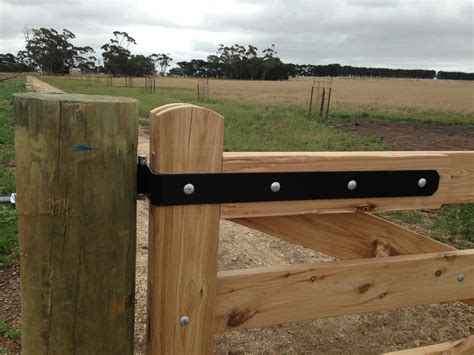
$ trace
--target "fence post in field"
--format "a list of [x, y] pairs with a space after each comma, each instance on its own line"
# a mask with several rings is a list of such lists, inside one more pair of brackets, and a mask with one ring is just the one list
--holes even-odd
[[328, 120], [330, 104], [331, 96], [332, 87], [331, 86], [328, 90], [328, 95], [326, 109], [325, 118], [326, 122]]
[[17, 202], [19, 225], [21, 273], [22, 354], [43, 354], [47, 353], [70, 354], [74, 353], [133, 354], [136, 227], [136, 161], [138, 105], [137, 101], [125, 98], [81, 95], [24, 93], [14, 95]]
[[309, 105], [308, 118], [311, 118], [312, 114], [313, 97], [314, 91], [314, 86], [312, 86], [311, 89], [310, 101]]
[[[150, 206], [148, 288], [147, 354], [212, 354], [214, 335], [214, 310], [217, 282], [217, 257], [220, 211], [220, 204], [209, 204], [205, 205]], [[178, 104], [167, 108], [153, 110], [150, 115], [150, 166], [155, 172], [162, 173], [216, 173], [222, 171], [224, 119], [215, 112], [196, 106]], [[183, 190], [183, 194], [192, 194], [194, 190], [198, 191], [200, 186], [190, 181]]]
[[320, 109], [319, 116], [321, 120], [324, 116], [325, 98], [326, 88], [323, 88], [322, 91], [322, 93], [320, 105]]

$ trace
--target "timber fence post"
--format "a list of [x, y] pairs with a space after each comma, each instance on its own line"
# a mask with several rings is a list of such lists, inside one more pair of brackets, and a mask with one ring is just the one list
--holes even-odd
[[17, 202], [19, 224], [21, 274], [22, 354], [87, 354], [91, 353], [110, 354], [133, 354], [135, 274], [136, 224], [136, 161], [138, 117], [138, 101], [126, 98], [81, 95], [24, 93], [14, 95]]
[[[217, 282], [217, 257], [219, 230], [220, 204], [209, 204], [205, 205], [150, 206], [149, 240], [147, 354], [212, 354], [214, 339], [214, 312]], [[220, 115], [204, 108], [190, 105], [171, 105], [161, 110], [153, 110], [150, 114], [150, 166], [156, 173], [216, 173], [222, 171], [224, 120]], [[190, 180], [182, 194], [190, 194], [201, 189], [199, 185]]]

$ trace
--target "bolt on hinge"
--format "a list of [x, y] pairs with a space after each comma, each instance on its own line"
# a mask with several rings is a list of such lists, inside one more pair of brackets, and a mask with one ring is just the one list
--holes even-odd
[[13, 193], [9, 196], [0, 196], [0, 204], [3, 205], [16, 205], [16, 193]]

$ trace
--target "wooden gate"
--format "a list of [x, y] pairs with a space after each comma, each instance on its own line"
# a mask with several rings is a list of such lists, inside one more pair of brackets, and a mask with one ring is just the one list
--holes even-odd
[[[156, 173], [217, 173], [424, 170], [434, 169], [441, 175], [438, 190], [431, 196], [417, 197], [335, 199], [300, 201], [281, 201], [169, 206], [150, 206], [148, 354], [212, 354], [214, 333], [310, 319], [384, 310], [417, 305], [459, 300], [474, 305], [474, 250], [461, 251], [385, 220], [370, 213], [384, 211], [439, 208], [443, 205], [474, 202], [474, 152], [377, 152], [257, 153], [239, 152], [223, 153], [224, 121], [219, 114], [194, 105], [178, 104], [162, 106], [150, 113], [150, 166]], [[217, 251], [220, 217], [340, 259], [332, 262], [282, 266], [217, 272]]]

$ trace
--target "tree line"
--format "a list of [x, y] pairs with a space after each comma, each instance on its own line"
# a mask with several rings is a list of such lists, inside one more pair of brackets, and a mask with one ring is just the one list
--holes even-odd
[[170, 70], [169, 74], [176, 76], [199, 77], [206, 77], [226, 79], [242, 79], [253, 80], [257, 79], [268, 80], [285, 80], [291, 77], [300, 77], [304, 76], [313, 77], [327, 77], [382, 78], [446, 79], [453, 80], [474, 80], [474, 73], [437, 71], [433, 70], [419, 69], [402, 69], [380, 68], [345, 66], [339, 64], [317, 65], [303, 65], [288, 63], [283, 63], [278, 57], [273, 57], [269, 60], [265, 56], [259, 57], [244, 57], [232, 56], [230, 60], [227, 55], [210, 55], [207, 61], [198, 59], [194, 59], [190, 61], [182, 61], [177, 63], [177, 67]]
[[474, 80], [474, 73], [440, 71], [420, 69], [399, 69], [344, 66], [339, 64], [317, 65], [304, 65], [285, 63], [279, 58], [274, 43], [260, 52], [256, 46], [235, 44], [229, 46], [220, 44], [215, 54], [209, 55], [206, 60], [198, 59], [177, 62], [177, 66], [168, 70], [173, 60], [169, 53], [145, 55], [132, 53], [130, 49], [137, 44], [136, 40], [126, 32], [114, 31], [112, 38], [101, 46], [102, 65], [90, 46], [78, 47], [71, 42], [77, 37], [67, 29], [60, 31], [54, 29], [41, 28], [25, 31], [25, 49], [18, 52], [16, 56], [10, 53], [0, 54], [0, 72], [11, 72], [40, 71], [46, 74], [68, 74], [74, 68], [80, 69], [82, 73], [104, 73], [116, 76], [148, 76], [156, 74], [178, 76], [249, 80], [286, 80], [291, 77], [310, 76], [393, 78], [444, 79], [457, 80]]
[[283, 63], [277, 54], [274, 44], [262, 51], [260, 56], [257, 47], [250, 45], [246, 47], [238, 44], [227, 46], [220, 44], [216, 53], [207, 57], [207, 61], [198, 59], [194, 59], [190, 61], [182, 61], [177, 63], [177, 67], [170, 70], [170, 75], [180, 76], [201, 77], [208, 77], [232, 79], [263, 80], [283, 80], [288, 79], [291, 75], [288, 69], [288, 64]]
[[435, 78], [436, 74], [436, 70], [412, 69], [401, 69], [379, 68], [364, 67], [342, 66], [338, 64], [330, 64], [328, 65], [298, 65], [295, 69], [298, 73], [298, 75], [305, 76], [321, 76], [344, 77], [364, 77], [387, 78], [408, 78], [431, 79]]
[[437, 79], [457, 80], [474, 80], [474, 73], [456, 72], [437, 71]]
[[53, 74], [62, 75], [70, 73], [72, 68], [78, 68], [83, 73], [105, 73], [117, 76], [145, 76], [154, 75], [158, 72], [165, 73], [172, 60], [169, 54], [158, 54], [154, 53], [150, 55], [132, 54], [129, 47], [137, 44], [134, 38], [125, 32], [115, 31], [109, 41], [101, 46], [103, 63], [95, 56], [93, 48], [89, 46], [82, 47], [76, 46], [71, 42], [77, 37], [72, 32], [66, 29], [59, 31], [54, 29], [40, 28], [25, 31], [25, 50], [20, 50], [16, 56], [10, 53], [0, 55], [0, 71], [7, 72], [40, 71], [46, 74]]

